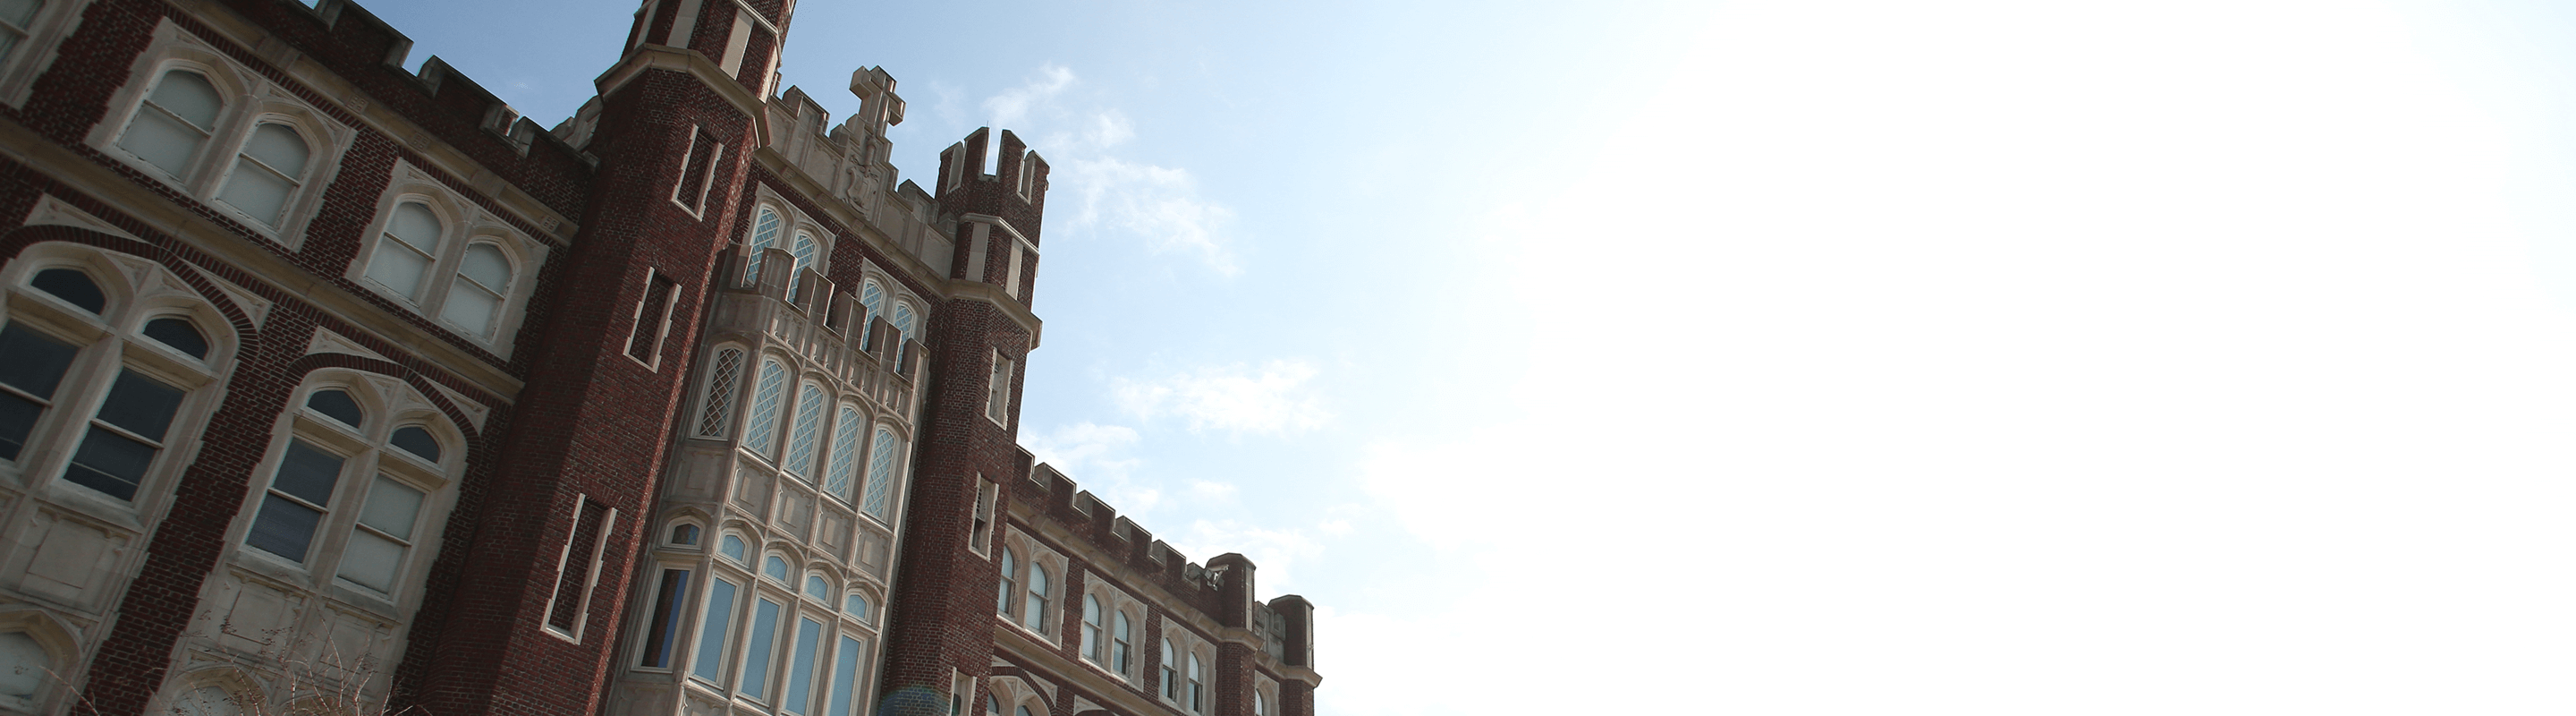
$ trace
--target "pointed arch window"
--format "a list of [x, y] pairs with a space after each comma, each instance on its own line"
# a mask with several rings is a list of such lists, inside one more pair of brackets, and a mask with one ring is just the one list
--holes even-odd
[[1080, 652], [1088, 660], [1098, 663], [1106, 661], [1102, 650], [1104, 645], [1103, 632], [1103, 612], [1102, 605], [1097, 595], [1085, 595], [1084, 600]]
[[839, 409], [835, 422], [835, 431], [831, 440], [830, 457], [826, 472], [825, 492], [846, 503], [856, 503], [856, 496], [853, 490], [857, 483], [858, 457], [861, 437], [864, 426], [863, 417], [854, 406], [844, 404]]
[[233, 164], [218, 199], [271, 229], [282, 226], [283, 211], [301, 186], [311, 149], [304, 136], [289, 124], [267, 121], [253, 130]]
[[887, 296], [883, 287], [875, 279], [868, 279], [863, 282], [860, 297], [860, 303], [865, 309], [865, 313], [859, 317], [858, 325], [867, 326], [872, 318], [886, 316], [885, 307]]
[[468, 246], [461, 260], [440, 316], [450, 324], [477, 338], [490, 338], [498, 319], [504, 298], [508, 294], [514, 272], [508, 257], [496, 244], [485, 242], [478, 242]]
[[753, 401], [745, 432], [744, 446], [765, 457], [775, 459], [779, 413], [786, 383], [785, 366], [776, 359], [765, 359], [762, 363], [755, 388]]
[[1022, 623], [1029, 629], [1043, 633], [1046, 629], [1047, 606], [1049, 602], [1049, 574], [1045, 567], [1032, 561], [1028, 581], [1028, 593], [1022, 615]]
[[1122, 610], [1114, 613], [1111, 635], [1111, 656], [1113, 669], [1123, 676], [1130, 675], [1133, 669], [1132, 656], [1132, 627], [1130, 618], [1126, 612]]
[[215, 87], [204, 75], [192, 70], [173, 69], [163, 73], [137, 109], [116, 144], [139, 159], [175, 178], [184, 180], [199, 152], [211, 137], [226, 104]]
[[415, 301], [421, 299], [424, 278], [440, 246], [444, 223], [425, 204], [418, 202], [403, 202], [394, 209], [371, 257], [366, 276], [396, 294]]
[[734, 388], [744, 350], [728, 347], [719, 350], [708, 377], [707, 390], [696, 431], [697, 438], [721, 438], [726, 434], [734, 395]]
[[244, 544], [248, 547], [389, 598], [398, 592], [415, 560], [413, 554], [436, 483], [447, 479], [440, 439], [419, 423], [387, 426], [398, 419], [371, 417], [345, 386], [326, 386], [310, 392], [272, 473]]
[[1178, 665], [1175, 660], [1176, 653], [1171, 640], [1167, 638], [1162, 641], [1160, 654], [1161, 686], [1164, 699], [1177, 700], [1179, 696], [1179, 676]]
[[749, 256], [743, 281], [746, 286], [757, 285], [765, 249], [776, 247], [782, 221], [778, 211], [764, 205], [757, 212], [751, 239], [748, 244]]
[[[896, 348], [900, 348], [904, 341], [912, 339], [916, 331], [915, 327], [916, 317], [914, 310], [909, 303], [898, 301], [893, 306], [890, 320], [897, 332]], [[900, 357], [896, 361], [900, 365]]]
[[[817, 262], [819, 245], [814, 236], [806, 231], [800, 230], [795, 233], [792, 253], [795, 258], [795, 268], [799, 271], [806, 269], [822, 270]], [[790, 281], [794, 280], [792, 271]]]
[[892, 485], [901, 446], [892, 430], [881, 426], [876, 430], [870, 449], [870, 459], [863, 511], [881, 521], [889, 521]]
[[1197, 652], [1193, 651], [1187, 655], [1188, 707], [1193, 712], [1205, 712], [1204, 683], [1202, 664]]
[[1002, 553], [999, 563], [999, 587], [996, 606], [997, 614], [1007, 617], [1011, 614], [1010, 604], [1016, 585], [1015, 573], [1016, 569], [1015, 554], [1006, 548]]
[[802, 387], [797, 399], [795, 419], [790, 438], [790, 447], [784, 462], [784, 468], [792, 475], [812, 481], [812, 465], [821, 431], [822, 419], [828, 408], [829, 401], [826, 394], [818, 384], [806, 383]]

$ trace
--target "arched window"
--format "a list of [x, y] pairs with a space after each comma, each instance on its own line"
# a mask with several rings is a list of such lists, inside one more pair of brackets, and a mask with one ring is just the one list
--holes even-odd
[[1205, 712], [1203, 669], [1198, 655], [1194, 651], [1187, 655], [1188, 671], [1188, 702], [1190, 711]]
[[203, 334], [197, 330], [192, 322], [182, 317], [165, 317], [154, 319], [147, 323], [141, 332], [144, 336], [182, 353], [201, 360], [208, 357], [210, 346]]
[[225, 105], [221, 95], [205, 76], [195, 71], [175, 69], [164, 73], [134, 113], [116, 145], [174, 178], [185, 180], [196, 155], [211, 136]]
[[233, 694], [220, 687], [212, 686], [201, 686], [180, 695], [174, 700], [168, 712], [173, 716], [240, 716], [244, 713]]
[[1084, 602], [1080, 652], [1085, 658], [1097, 663], [1105, 661], [1102, 651], [1103, 616], [1101, 603], [1096, 595], [1085, 595]]
[[863, 284], [860, 294], [860, 304], [865, 308], [865, 312], [859, 316], [857, 325], [867, 326], [874, 317], [886, 316], [885, 307], [886, 293], [882, 286], [874, 279], [866, 279]]
[[799, 393], [795, 410], [795, 421], [790, 437], [790, 448], [783, 463], [784, 469], [791, 474], [811, 481], [811, 469], [820, 433], [822, 420], [829, 403], [825, 391], [816, 383], [805, 383]]
[[283, 211], [300, 187], [311, 152], [302, 134], [288, 124], [277, 122], [262, 123], [250, 134], [226, 178], [219, 199], [256, 221], [273, 229], [282, 226]]
[[[897, 332], [896, 347], [902, 346], [904, 341], [912, 339], [916, 332], [915, 326], [916, 318], [913, 308], [908, 303], [899, 301], [894, 304], [890, 320]], [[891, 351], [888, 356], [896, 358], [896, 362], [900, 366], [900, 357]]]
[[672, 526], [667, 543], [676, 546], [696, 546], [700, 539], [701, 529], [698, 525], [686, 523], [680, 523]]
[[721, 539], [719, 553], [737, 564], [747, 564], [747, 543], [741, 536], [733, 534], [725, 534]]
[[986, 701], [986, 711], [989, 716], [1001, 716], [1002, 710], [998, 698], [992, 695], [988, 694]]
[[862, 416], [854, 406], [845, 404], [840, 407], [835, 420], [825, 487], [825, 492], [844, 502], [857, 503], [855, 492], [860, 441], [864, 424]]
[[808, 575], [804, 585], [804, 594], [809, 597], [819, 602], [829, 604], [828, 594], [830, 590], [828, 583], [819, 575]]
[[63, 479], [123, 500], [133, 500], [141, 481], [164, 446], [165, 438], [185, 396], [185, 390], [129, 368], [119, 374], [94, 417]]
[[1017, 707], [1016, 716], [1033, 716], [1032, 712], [1027, 705], [1022, 705]]
[[30, 286], [60, 299], [92, 314], [104, 314], [107, 302], [106, 295], [88, 275], [80, 270], [68, 268], [53, 268], [40, 271], [30, 280]]
[[21, 708], [31, 707], [44, 688], [48, 679], [57, 669], [50, 654], [35, 638], [23, 631], [0, 633], [0, 703], [10, 703]]
[[1031, 630], [1043, 633], [1046, 628], [1049, 580], [1047, 571], [1043, 566], [1031, 561], [1028, 582], [1028, 596], [1025, 602], [1022, 618], [1023, 624]]
[[1131, 620], [1125, 611], [1118, 611], [1113, 614], [1112, 651], [1113, 669], [1124, 676], [1132, 673], [1132, 633]]
[[[23, 281], [0, 294], [0, 380], [0, 460], [16, 461], [23, 479], [59, 476], [61, 481], [123, 501], [135, 501], [177, 439], [194, 434], [177, 426], [192, 388], [214, 379], [216, 347], [189, 316], [166, 313], [166, 300], [152, 300], [151, 293], [184, 293], [175, 280], [146, 282], [139, 296], [124, 272], [96, 270], [98, 264], [32, 268], [12, 280]], [[95, 406], [88, 415], [56, 413], [59, 405]], [[42, 434], [58, 444], [50, 452], [29, 450]], [[111, 293], [98, 282], [102, 274], [126, 290]], [[56, 252], [53, 248], [30, 249], [35, 258]], [[49, 457], [45, 466], [24, 461]], [[49, 419], [65, 424], [43, 429]], [[96, 365], [76, 369], [85, 360]], [[165, 312], [136, 316], [137, 311]]]
[[842, 610], [849, 615], [863, 622], [871, 622], [873, 610], [871, 601], [863, 594], [854, 593], [846, 596]]
[[785, 365], [774, 359], [765, 359], [761, 364], [743, 444], [755, 453], [772, 459], [776, 457], [776, 433], [786, 377]]
[[763, 564], [763, 575], [782, 583], [788, 582], [788, 566], [785, 560], [777, 555], [773, 554], [766, 557]]
[[[429, 496], [448, 476], [437, 460], [443, 453], [438, 438], [419, 424], [390, 427], [392, 419], [370, 419], [345, 386], [326, 386], [309, 392], [268, 483], [245, 545], [303, 567], [315, 574], [335, 574], [340, 581], [390, 598], [410, 568]], [[336, 554], [320, 548], [331, 534], [346, 534]]]
[[999, 587], [997, 599], [997, 614], [1007, 617], [1011, 614], [1010, 604], [1016, 584], [1015, 576], [1016, 566], [1014, 553], [1006, 548], [1002, 553], [999, 563]]
[[764, 250], [776, 246], [781, 222], [780, 215], [772, 208], [764, 206], [758, 210], [749, 246], [749, 256], [743, 281], [744, 285], [756, 285], [759, 279]]
[[880, 426], [876, 431], [872, 444], [863, 511], [882, 521], [889, 521], [890, 496], [900, 445], [891, 429]]
[[432, 264], [440, 246], [444, 225], [434, 212], [421, 202], [403, 202], [395, 208], [370, 258], [366, 276], [396, 294], [414, 301], [421, 300], [425, 274]]
[[1178, 666], [1175, 660], [1176, 652], [1170, 639], [1164, 639], [1161, 645], [1161, 686], [1164, 698], [1175, 700], [1179, 699], [1179, 681]]
[[[795, 268], [800, 271], [806, 269], [821, 270], [817, 260], [819, 245], [814, 236], [808, 232], [800, 230], [795, 233], [792, 253], [795, 258]], [[791, 276], [791, 281], [795, 279]]]
[[706, 395], [696, 432], [700, 438], [720, 438], [726, 435], [735, 386], [744, 350], [728, 347], [719, 350], [708, 378]]
[[1253, 693], [1253, 699], [1252, 716], [1267, 716], [1266, 701], [1261, 693], [1257, 691]]
[[509, 259], [496, 244], [479, 242], [468, 246], [461, 259], [456, 276], [447, 294], [441, 318], [469, 335], [479, 338], [491, 338], [514, 273]]

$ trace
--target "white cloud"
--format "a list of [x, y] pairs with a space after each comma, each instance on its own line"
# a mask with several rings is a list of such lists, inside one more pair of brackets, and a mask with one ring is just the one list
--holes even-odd
[[[1135, 236], [1150, 253], [1192, 256], [1221, 275], [1234, 276], [1241, 271], [1226, 230], [1235, 216], [1233, 209], [1203, 196], [1190, 170], [1131, 160], [1112, 152], [1138, 137], [1133, 123], [1116, 108], [1091, 106], [1069, 92], [1081, 82], [1071, 68], [1048, 64], [1026, 83], [987, 98], [982, 104], [992, 127], [1012, 129], [1050, 162], [1051, 205], [1074, 210], [1065, 225], [1102, 229]], [[943, 109], [949, 97], [942, 92]]]
[[1303, 530], [1267, 528], [1231, 520], [1215, 521], [1201, 519], [1193, 522], [1185, 534], [1166, 536], [1162, 539], [1193, 561], [1203, 564], [1210, 558], [1225, 553], [1239, 553], [1252, 561], [1256, 568], [1256, 599], [1294, 592], [1299, 588], [1294, 576], [1296, 565], [1323, 555], [1323, 545]]
[[1307, 386], [1318, 370], [1302, 360], [1272, 360], [1256, 368], [1247, 364], [1203, 367], [1157, 379], [1114, 378], [1111, 383], [1112, 398], [1126, 411], [1145, 421], [1171, 415], [1185, 420], [1192, 431], [1214, 429], [1240, 436], [1247, 433], [1285, 435], [1321, 428], [1331, 417]]
[[1142, 514], [1161, 505], [1164, 497], [1159, 489], [1139, 484], [1134, 478], [1134, 470], [1144, 463], [1142, 458], [1130, 456], [1128, 452], [1139, 440], [1138, 431], [1125, 426], [1083, 422], [1058, 427], [1046, 433], [1023, 433], [1022, 442], [1039, 463], [1049, 464], [1120, 511]]

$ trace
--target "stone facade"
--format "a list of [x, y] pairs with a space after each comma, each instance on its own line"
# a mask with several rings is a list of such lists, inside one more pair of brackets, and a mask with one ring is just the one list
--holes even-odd
[[628, 41], [578, 115], [547, 131], [436, 58], [403, 70], [411, 41], [354, 3], [326, 0], [43, 0], [17, 18], [0, 8], [0, 217], [0, 376], [0, 714], [341, 713], [412, 709], [431, 714], [907, 714], [1312, 716], [1311, 607], [1295, 595], [1254, 602], [1253, 564], [1236, 554], [1192, 564], [1016, 446], [1021, 376], [1042, 331], [1033, 309], [1048, 166], [1013, 134], [978, 130], [945, 151], [931, 190], [898, 178], [885, 135], [905, 111], [885, 70], [852, 73], [862, 110], [835, 126], [801, 89], [777, 87], [776, 58], [793, 15], [793, 0], [647, 0], [632, 18]]

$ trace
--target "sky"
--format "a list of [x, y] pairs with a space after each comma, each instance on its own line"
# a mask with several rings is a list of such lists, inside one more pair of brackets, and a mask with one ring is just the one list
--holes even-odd
[[[1239, 551], [1257, 562], [1260, 596], [1300, 593], [1318, 605], [1319, 714], [1339, 716], [1648, 710], [1735, 714], [2568, 714], [2576, 700], [2576, 201], [2576, 9], [2544, 2], [1766, 3], [963, 2], [908, 4], [814, 0], [797, 9], [781, 72], [839, 117], [857, 108], [848, 73], [882, 65], [910, 105], [893, 157], [907, 176], [929, 176], [939, 150], [979, 126], [1011, 128], [1055, 166], [1036, 309], [1048, 329], [1026, 372], [1021, 442], [1193, 560]], [[634, 2], [368, 2], [416, 41], [544, 125], [571, 115], [618, 52]]]

